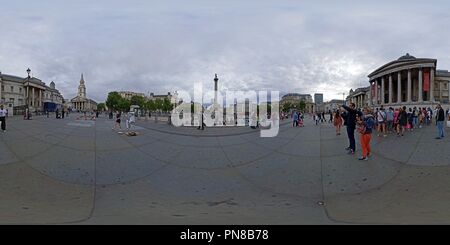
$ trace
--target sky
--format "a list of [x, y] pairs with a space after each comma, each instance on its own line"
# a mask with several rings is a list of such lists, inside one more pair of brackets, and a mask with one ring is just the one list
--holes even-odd
[[41, 79], [48, 84], [53, 81], [66, 99], [71, 99], [76, 95], [81, 73], [84, 73], [88, 97], [100, 102], [105, 100], [108, 92], [122, 90], [160, 94], [181, 90], [192, 91], [195, 82], [203, 82], [205, 89], [212, 89], [214, 74], [218, 73], [221, 90], [276, 90], [282, 93], [292, 92], [303, 93], [324, 93], [324, 100], [339, 99], [352, 88], [368, 86], [367, 75], [377, 68], [408, 53], [420, 58], [437, 58], [439, 69], [450, 69], [450, 13], [450, 2], [442, 0], [430, 1], [419, 0], [377, 1], [316, 0], [312, 1], [266, 0], [90, 0], [0, 0], [0, 69], [2, 73], [26, 77], [26, 68], [31, 68], [33, 76]]

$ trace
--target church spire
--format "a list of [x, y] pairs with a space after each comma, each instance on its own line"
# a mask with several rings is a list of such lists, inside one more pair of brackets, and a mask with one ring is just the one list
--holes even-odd
[[81, 75], [80, 84], [84, 84], [85, 83], [84, 78], [84, 76], [82, 72]]

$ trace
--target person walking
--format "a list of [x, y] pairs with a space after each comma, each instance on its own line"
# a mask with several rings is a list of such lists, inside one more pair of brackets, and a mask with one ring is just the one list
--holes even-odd
[[397, 136], [404, 136], [404, 132], [407, 124], [407, 117], [406, 106], [403, 106], [403, 108], [400, 108], [398, 118], [397, 132]]
[[116, 119], [114, 127], [112, 129], [114, 130], [118, 128], [121, 129], [121, 114], [122, 113], [118, 112], [116, 114]]
[[0, 120], [1, 128], [2, 132], [6, 132], [6, 120], [7, 110], [5, 110], [3, 105], [0, 105]]
[[387, 130], [386, 131], [390, 133], [391, 132], [393, 131], [394, 114], [393, 108], [391, 106], [386, 112], [387, 128]]
[[387, 137], [386, 127], [387, 117], [386, 113], [383, 107], [382, 105], [381, 107], [377, 112], [377, 116], [376, 114], [378, 126], [378, 137], [380, 137], [383, 133], [383, 137]]
[[414, 107], [412, 112], [413, 124], [412, 122], [413, 129], [418, 127], [418, 112], [416, 107]]
[[407, 126], [408, 130], [411, 132], [413, 131], [413, 112], [411, 108], [409, 108], [409, 110], [407, 114], [408, 121]]
[[293, 112], [292, 118], [293, 120], [293, 127], [297, 127], [298, 125], [299, 116], [297, 112]]
[[362, 156], [357, 160], [366, 161], [367, 161], [369, 157], [371, 154], [371, 137], [373, 129], [375, 126], [375, 119], [370, 110], [367, 106], [363, 110], [363, 115], [357, 117], [358, 132], [360, 133], [360, 142], [362, 150]]
[[347, 125], [347, 133], [349, 141], [349, 145], [350, 146], [345, 149], [348, 151], [348, 154], [352, 155], [355, 153], [356, 149], [355, 137], [354, 133], [356, 126], [356, 117], [358, 113], [358, 112], [355, 107], [355, 103], [350, 103], [350, 106], [342, 105], [342, 109], [343, 107], [347, 112], [347, 119], [345, 120]]
[[438, 137], [436, 137], [436, 139], [440, 139], [444, 138], [444, 127], [445, 117], [445, 113], [441, 105], [439, 103], [437, 106], [438, 110], [437, 111], [437, 119], [436, 117], [438, 132]]
[[336, 111], [334, 114], [334, 125], [336, 129], [336, 136], [341, 135], [341, 130], [343, 123], [343, 118], [341, 116], [339, 111]]

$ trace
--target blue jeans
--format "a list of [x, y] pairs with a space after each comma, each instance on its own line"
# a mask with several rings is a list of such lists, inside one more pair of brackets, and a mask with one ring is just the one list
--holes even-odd
[[347, 132], [350, 145], [349, 147], [355, 152], [356, 150], [355, 137], [354, 135], [355, 127], [351, 127], [347, 126]]
[[418, 123], [418, 117], [413, 117], [413, 126], [414, 128], [417, 127]]
[[439, 138], [443, 138], [444, 136], [444, 121], [437, 121], [438, 132], [438, 136]]

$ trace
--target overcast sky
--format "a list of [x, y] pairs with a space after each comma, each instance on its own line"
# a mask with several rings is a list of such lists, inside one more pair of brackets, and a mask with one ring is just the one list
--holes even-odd
[[278, 90], [284, 92], [312, 93], [320, 92], [325, 94], [325, 100], [340, 98], [352, 88], [368, 85], [367, 75], [376, 68], [407, 53], [415, 56], [438, 59], [438, 69], [450, 69], [450, 3], [446, 1], [346, 1], [220, 0], [163, 0], [159, 1], [143, 0], [14, 0], [0, 0], [0, 71], [7, 74], [26, 76], [25, 70], [30, 67], [34, 76], [49, 84], [53, 80], [66, 98], [70, 99], [76, 95], [80, 74], [84, 73], [89, 97], [98, 101], [104, 101], [108, 91], [119, 90], [162, 93], [183, 89], [192, 91], [194, 82], [203, 82], [206, 88], [212, 88], [214, 73], [219, 73], [221, 89], [234, 89]]

